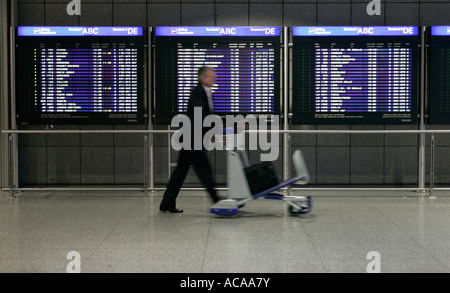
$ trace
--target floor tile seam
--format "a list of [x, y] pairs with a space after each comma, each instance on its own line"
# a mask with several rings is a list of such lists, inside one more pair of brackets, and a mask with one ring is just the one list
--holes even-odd
[[203, 257], [203, 260], [201, 266], [201, 273], [205, 273], [205, 267], [207, 251], [208, 250], [209, 238], [211, 229], [212, 217], [210, 217], [209, 222], [208, 230], [207, 235]]
[[113, 234], [113, 233], [121, 223], [123, 223], [128, 214], [131, 212], [132, 208], [133, 208], [138, 204], [139, 200], [140, 199], [136, 200], [134, 204], [132, 204], [124, 214], [121, 219], [117, 222], [116, 227], [113, 228], [103, 239], [93, 250], [85, 259], [84, 262], [87, 262], [90, 258], [91, 256], [95, 254], [95, 253], [105, 242], [108, 237]]
[[301, 220], [303, 219], [299, 218], [299, 221], [298, 221], [301, 225], [307, 236], [309, 241], [311, 244], [315, 252], [315, 253], [320, 261], [320, 264], [325, 272], [326, 273], [328, 273], [328, 271], [325, 265], [321, 255], [318, 251], [316, 246], [314, 242], [312, 240], [310, 235], [308, 231], [304, 225], [304, 224]]
[[382, 215], [390, 222], [402, 232], [408, 238], [412, 241], [422, 249], [429, 255], [429, 257], [433, 259], [440, 264], [449, 269], [450, 269], [450, 266], [444, 263], [425, 247], [416, 239], [410, 235], [399, 225], [385, 214], [382, 211], [377, 205], [373, 205], [381, 215]]
[[[330, 272], [327, 268], [325, 264], [326, 262], [330, 260], [327, 256], [325, 258], [326, 254], [319, 253], [318, 249], [315, 244], [313, 240], [312, 241], [311, 236], [305, 226], [305, 232], [309, 239], [314, 249], [320, 260], [321, 264], [326, 272]], [[379, 213], [390, 222], [392, 222], [402, 233], [406, 235], [406, 237], [411, 238], [407, 233], [398, 227], [398, 225], [390, 219], [384, 214], [376, 207], [378, 213]], [[369, 206], [373, 205], [366, 197], [364, 203], [365, 204]], [[343, 258], [342, 260], [346, 259], [347, 258]], [[429, 254], [428, 250], [427, 253]]]
[[[29, 219], [26, 223], [20, 224], [18, 226], [13, 232], [8, 232], [7, 236], [0, 239], [0, 242], [4, 240], [5, 240], [12, 235], [17, 232], [17, 229], [21, 229], [26, 228], [32, 225], [35, 221], [41, 217], [43, 217], [45, 214], [46, 213], [56, 205], [56, 202], [53, 201], [51, 205], [50, 205], [39, 213], [39, 214]], [[17, 199], [17, 196], [14, 196], [13, 200]], [[16, 204], [21, 204], [19, 203], [13, 203]]]

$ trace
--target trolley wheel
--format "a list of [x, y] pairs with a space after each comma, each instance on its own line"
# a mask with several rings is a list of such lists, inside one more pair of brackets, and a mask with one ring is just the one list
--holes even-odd
[[300, 204], [301, 208], [298, 208], [291, 205], [288, 206], [288, 210], [290, 214], [294, 215], [301, 214], [306, 214], [310, 212], [311, 210], [311, 203], [312, 201], [310, 196], [308, 196], [307, 199], [307, 205], [301, 205]]

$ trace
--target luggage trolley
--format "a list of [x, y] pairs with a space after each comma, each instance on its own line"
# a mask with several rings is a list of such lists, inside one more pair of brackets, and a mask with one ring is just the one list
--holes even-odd
[[[310, 178], [301, 150], [296, 150], [292, 156], [292, 160], [296, 173], [293, 177], [265, 190], [252, 194], [247, 177], [245, 172], [245, 168], [250, 166], [247, 156], [245, 151], [233, 148], [229, 148], [229, 139], [231, 136], [227, 133], [227, 176], [229, 191], [229, 195], [227, 199], [223, 199], [216, 203], [210, 208], [210, 212], [222, 216], [231, 216], [236, 215], [241, 207], [251, 200], [262, 199], [284, 201], [288, 203], [288, 210], [290, 214], [306, 214], [310, 212], [312, 205], [312, 200], [310, 196], [293, 196], [276, 193], [279, 189], [296, 184], [304, 185], [308, 183]], [[240, 134], [234, 136], [231, 142], [234, 146], [239, 145]]]

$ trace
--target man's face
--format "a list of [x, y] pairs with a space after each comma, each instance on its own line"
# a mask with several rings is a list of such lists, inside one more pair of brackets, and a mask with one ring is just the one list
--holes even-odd
[[201, 79], [201, 83], [206, 86], [211, 88], [213, 86], [216, 79], [216, 75], [214, 71], [212, 70], [207, 70], [206, 75]]

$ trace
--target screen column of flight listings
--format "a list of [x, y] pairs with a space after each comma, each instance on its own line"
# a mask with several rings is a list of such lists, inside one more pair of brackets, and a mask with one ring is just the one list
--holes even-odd
[[279, 112], [280, 46], [280, 27], [155, 27], [156, 63], [156, 121], [160, 123], [170, 123], [170, 118], [179, 113], [185, 113], [191, 90], [198, 83], [197, 72], [198, 68], [205, 65], [214, 68], [217, 76], [216, 83], [212, 88], [214, 103], [214, 112], [219, 115], [236, 114], [275, 114]]
[[417, 92], [418, 50], [419, 44], [418, 27], [293, 27], [293, 124], [406, 124], [417, 123]]
[[430, 49], [430, 53], [429, 58], [430, 62], [429, 87], [429, 124], [450, 124], [450, 26], [431, 26]]
[[143, 49], [143, 31], [141, 27], [18, 27], [17, 71], [20, 81], [18, 89], [18, 117], [20, 122], [27, 123], [57, 124], [62, 123], [87, 123], [96, 124], [124, 122], [129, 123], [136, 123], [142, 119]]

